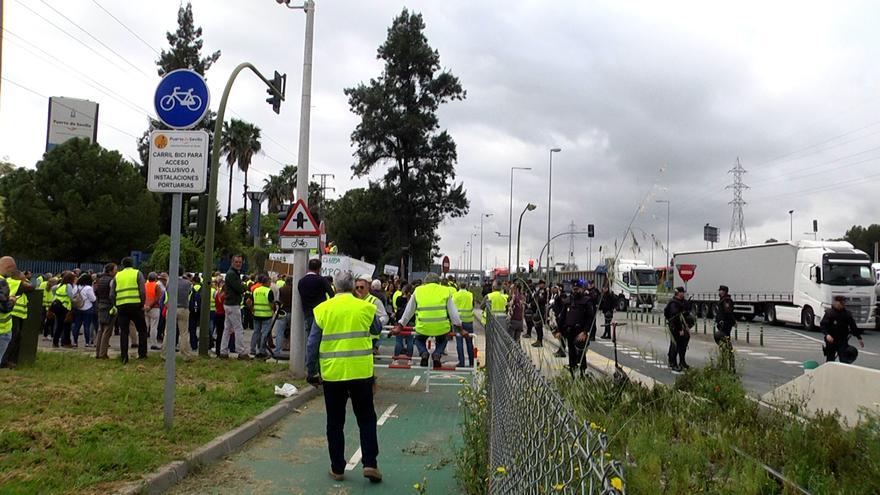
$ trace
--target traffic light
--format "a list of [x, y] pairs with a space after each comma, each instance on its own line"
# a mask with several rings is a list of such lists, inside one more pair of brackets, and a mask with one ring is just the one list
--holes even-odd
[[533, 273], [534, 272], [534, 268], [535, 260], [533, 259], [529, 259], [529, 273]]
[[200, 198], [198, 194], [190, 197], [189, 201], [188, 214], [188, 220], [187, 229], [191, 231], [198, 231], [199, 207]]
[[587, 231], [588, 235], [588, 238], [594, 238], [594, 225], [589, 223]]
[[277, 94], [272, 88], [267, 88], [267, 92], [270, 96], [265, 101], [272, 106], [274, 113], [279, 114], [280, 112], [281, 101], [283, 100], [286, 93], [286, 74], [282, 75], [277, 71], [275, 71], [273, 79], [271, 82], [271, 86], [277, 90]]

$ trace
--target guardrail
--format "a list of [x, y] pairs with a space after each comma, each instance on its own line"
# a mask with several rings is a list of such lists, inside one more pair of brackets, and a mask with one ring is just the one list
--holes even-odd
[[625, 494], [625, 483], [622, 464], [611, 458], [607, 451], [608, 439], [604, 433], [586, 423], [578, 421], [570, 407], [563, 401], [558, 392], [535, 367], [530, 358], [499, 323], [490, 313], [486, 332], [488, 389], [490, 418], [489, 457], [491, 470], [489, 494]]

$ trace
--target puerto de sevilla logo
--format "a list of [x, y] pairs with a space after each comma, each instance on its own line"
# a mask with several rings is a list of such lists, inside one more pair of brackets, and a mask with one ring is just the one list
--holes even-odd
[[168, 144], [168, 137], [164, 134], [157, 134], [154, 139], [154, 143], [157, 149], [164, 149]]

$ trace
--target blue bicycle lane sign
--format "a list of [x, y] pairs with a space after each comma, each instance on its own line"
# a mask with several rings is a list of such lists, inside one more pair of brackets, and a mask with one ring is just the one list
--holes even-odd
[[189, 129], [196, 125], [207, 113], [210, 103], [210, 94], [204, 78], [196, 72], [189, 69], [179, 69], [167, 73], [157, 86], [154, 97], [154, 105], [156, 113], [160, 120], [172, 129]]

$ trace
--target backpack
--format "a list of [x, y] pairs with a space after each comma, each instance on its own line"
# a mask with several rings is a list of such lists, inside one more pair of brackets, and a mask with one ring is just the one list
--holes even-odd
[[76, 309], [78, 310], [82, 309], [85, 303], [85, 298], [81, 295], [82, 287], [79, 287], [79, 289], [74, 291], [74, 294], [70, 297], [71, 301], [72, 309]]

